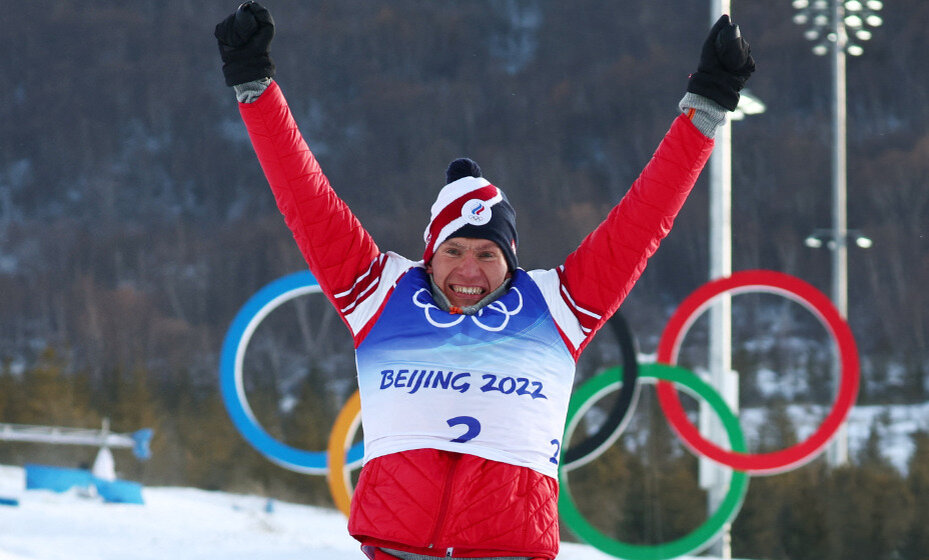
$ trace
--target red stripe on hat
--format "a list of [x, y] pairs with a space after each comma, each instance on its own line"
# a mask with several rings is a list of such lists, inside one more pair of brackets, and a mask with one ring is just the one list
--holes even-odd
[[429, 245], [426, 251], [431, 255], [433, 246], [435, 245], [436, 237], [443, 227], [455, 219], [460, 217], [463, 205], [468, 201], [474, 199], [485, 201], [489, 200], [498, 195], [499, 191], [494, 185], [489, 184], [480, 188], [467, 192], [444, 207], [431, 222], [429, 226]]

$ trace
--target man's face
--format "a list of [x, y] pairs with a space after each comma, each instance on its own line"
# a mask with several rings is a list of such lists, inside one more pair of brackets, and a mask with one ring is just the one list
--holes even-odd
[[453, 306], [464, 307], [475, 304], [488, 294], [503, 284], [505, 280], [511, 276], [503, 251], [495, 242], [483, 239], [455, 237], [441, 243], [425, 270], [432, 275], [435, 282]]

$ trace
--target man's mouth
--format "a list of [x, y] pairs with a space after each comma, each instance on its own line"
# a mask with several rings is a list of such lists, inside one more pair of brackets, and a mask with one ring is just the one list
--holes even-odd
[[479, 295], [484, 292], [484, 289], [480, 287], [470, 286], [463, 286], [455, 285], [451, 287], [455, 293], [466, 295]]

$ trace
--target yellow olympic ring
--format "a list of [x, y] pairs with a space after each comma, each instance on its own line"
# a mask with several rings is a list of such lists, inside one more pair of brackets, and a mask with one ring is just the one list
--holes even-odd
[[327, 452], [328, 469], [326, 477], [330, 491], [336, 506], [344, 515], [349, 516], [351, 498], [353, 491], [350, 475], [351, 471], [345, 460], [345, 454], [360, 425], [361, 415], [360, 393], [356, 390], [343, 406], [336, 419], [328, 441]]

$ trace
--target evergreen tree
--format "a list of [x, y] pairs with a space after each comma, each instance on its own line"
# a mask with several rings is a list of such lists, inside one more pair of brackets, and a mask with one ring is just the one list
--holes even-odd
[[779, 536], [779, 546], [784, 558], [795, 559], [821, 560], [827, 556], [830, 544], [828, 538], [830, 530], [827, 515], [827, 498], [823, 490], [824, 482], [830, 474], [824, 460], [820, 460], [813, 464], [809, 464], [774, 477], [783, 495], [783, 503], [776, 521], [776, 525]]
[[35, 367], [24, 374], [23, 390], [24, 396], [24, 408], [20, 422], [30, 424], [84, 428], [92, 428], [100, 425], [100, 417], [90, 410], [89, 404], [86, 400], [88, 395], [82, 384], [76, 381], [74, 377], [65, 373], [67, 365], [52, 348], [48, 348], [43, 353]]
[[[732, 526], [733, 550], [742, 556], [755, 557], [787, 558], [792, 544], [793, 535], [785, 535], [785, 526], [791, 526], [792, 532], [799, 523], [792, 518], [802, 510], [791, 499], [804, 494], [798, 487], [803, 485], [795, 473], [789, 472], [776, 476], [764, 477], [753, 477], [744, 503]], [[753, 443], [753, 451], [761, 453], [782, 449], [795, 443], [797, 439], [796, 432], [788, 413], [786, 400], [780, 399], [771, 403], [765, 421], [760, 428], [757, 442]], [[808, 510], [803, 506], [802, 511]]]
[[[0, 422], [5, 423], [18, 423], [21, 415], [22, 404], [23, 400], [22, 397], [21, 384], [15, 376], [10, 372], [7, 363], [0, 372]], [[7, 442], [0, 442], [0, 463], [15, 463], [14, 458], [16, 455], [14, 445]]]
[[859, 465], [842, 467], [835, 470], [829, 481], [827, 515], [831, 537], [828, 558], [838, 560], [851, 557], [856, 557], [891, 560], [899, 557], [904, 548], [913, 513], [913, 498], [903, 478], [879, 452], [879, 427], [877, 422], [872, 428], [868, 443], [859, 457]]
[[[149, 387], [149, 371], [137, 366], [127, 374], [119, 374], [115, 392], [115, 401], [106, 409], [113, 431], [130, 433], [143, 428], [153, 430], [153, 441], [150, 446], [156, 446], [161, 434], [158, 405]], [[126, 460], [119, 463], [120, 475], [133, 479], [144, 479], [149, 466], [148, 461], [141, 461], [132, 454], [130, 461], [130, 451], [123, 451]]]
[[[592, 525], [607, 534], [624, 541], [630, 538], [631, 519], [635, 514], [635, 488], [641, 485], [643, 469], [639, 458], [625, 449], [623, 445], [624, 436], [620, 440], [595, 460], [570, 472], [568, 478], [571, 494], [579, 511]], [[575, 437], [575, 442], [581, 438]]]
[[915, 560], [924, 557], [929, 549], [929, 497], [929, 433], [923, 431], [913, 435], [914, 447], [914, 452], [908, 464], [907, 486], [913, 501], [913, 512], [909, 529], [906, 534], [902, 557]]
[[781, 481], [776, 477], [757, 477], [751, 481], [747, 494], [738, 515], [733, 522], [731, 532], [733, 553], [740, 557], [751, 558], [781, 558], [783, 550], [780, 544], [780, 535], [777, 522], [783, 505], [783, 496], [780, 490]]
[[9, 363], [4, 363], [2, 368], [0, 368], [0, 422], [12, 422], [13, 407], [12, 404], [15, 400], [15, 393], [18, 389], [16, 381], [9, 369]]
[[869, 430], [868, 437], [857, 458], [857, 463], [863, 467], [868, 467], [881, 470], [891, 470], [893, 467], [882, 451], [882, 430], [886, 430], [891, 425], [891, 419], [888, 411], [885, 409], [876, 417]]
[[[323, 376], [317, 369], [313, 368], [302, 383], [294, 407], [285, 415], [282, 427], [286, 442], [290, 445], [306, 449], [324, 449], [328, 444], [329, 435], [334, 421], [339, 411], [335, 409], [334, 404], [335, 400], [326, 387]], [[347, 397], [340, 401], [345, 402]]]
[[769, 452], [789, 447], [796, 444], [798, 440], [795, 427], [790, 417], [786, 400], [779, 398], [770, 403], [765, 422], [759, 427], [758, 441], [754, 444], [760, 452]]
[[644, 447], [639, 450], [641, 464], [639, 472], [632, 472], [634, 485], [630, 489], [630, 501], [634, 509], [628, 516], [632, 542], [655, 544], [680, 538], [690, 532], [706, 519], [707, 502], [705, 493], [699, 486], [697, 478], [697, 461], [695, 457], [683, 450], [670, 428], [659, 407], [653, 391], [643, 391], [636, 406], [645, 423], [639, 428], [647, 434]]

